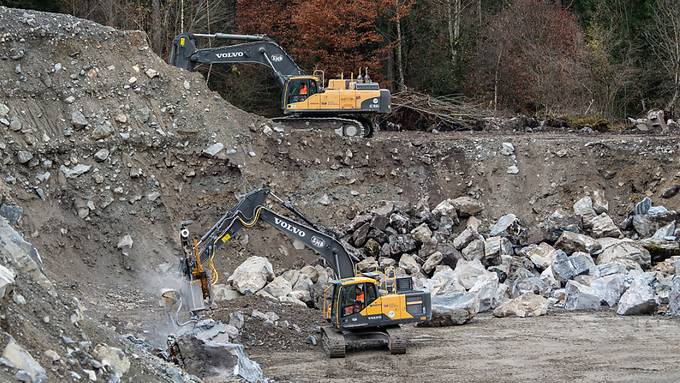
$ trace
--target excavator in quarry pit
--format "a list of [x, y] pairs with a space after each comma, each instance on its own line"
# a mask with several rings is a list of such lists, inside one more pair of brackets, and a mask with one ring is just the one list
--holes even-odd
[[[318, 69], [311, 75], [305, 74], [290, 56], [274, 41], [265, 35], [244, 35], [219, 33], [211, 34], [202, 34], [182, 33], [173, 40], [169, 64], [194, 72], [200, 64], [258, 64], [267, 66], [273, 71], [278, 82], [282, 89], [281, 98], [281, 108], [284, 116], [271, 119], [296, 128], [319, 127], [323, 129], [332, 129], [337, 135], [352, 137], [370, 137], [378, 128], [377, 120], [379, 115], [391, 113], [391, 94], [389, 90], [380, 88], [379, 84], [371, 80], [367, 69], [355, 79], [330, 79], [325, 84], [325, 73]], [[197, 48], [196, 37], [241, 42], [237, 44], [211, 48]]]
[[[326, 324], [322, 328], [322, 347], [330, 358], [344, 357], [347, 349], [371, 345], [386, 345], [392, 354], [406, 353], [407, 341], [401, 334], [400, 324], [417, 323], [432, 319], [430, 293], [414, 290], [412, 277], [391, 277], [378, 273], [357, 273], [355, 269], [355, 257], [349, 253], [333, 232], [311, 222], [289, 202], [285, 202], [266, 188], [260, 188], [248, 193], [231, 209], [218, 220], [202, 237], [192, 239], [188, 227], [192, 221], [182, 222], [180, 229], [180, 239], [183, 251], [180, 267], [186, 283], [182, 291], [177, 293], [179, 299], [186, 301], [184, 305], [195, 317], [212, 305], [211, 287], [218, 277], [213, 263], [217, 249], [234, 237], [241, 229], [253, 227], [258, 221], [263, 221], [294, 240], [298, 240], [319, 255], [335, 275], [325, 288], [322, 303], [322, 314]], [[304, 223], [299, 222], [273, 211], [267, 203], [269, 197], [276, 201]], [[285, 310], [286, 306], [282, 304], [281, 309]]]

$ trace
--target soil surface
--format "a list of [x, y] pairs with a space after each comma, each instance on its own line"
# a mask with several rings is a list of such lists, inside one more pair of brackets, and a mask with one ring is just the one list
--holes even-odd
[[327, 360], [320, 346], [315, 351], [297, 352], [252, 352], [251, 357], [262, 365], [267, 377], [283, 382], [350, 382], [365, 381], [398, 382], [412, 381], [416, 382], [517, 382], [528, 381], [573, 382], [676, 382], [680, 380], [680, 371], [677, 367], [677, 356], [680, 351], [680, 336], [677, 320], [660, 317], [621, 317], [610, 311], [592, 313], [572, 313], [560, 312], [536, 318], [495, 318], [487, 314], [481, 314], [468, 324], [459, 327], [431, 328], [406, 327], [405, 331], [412, 343], [405, 356], [393, 356], [383, 349], [349, 353], [345, 359]]

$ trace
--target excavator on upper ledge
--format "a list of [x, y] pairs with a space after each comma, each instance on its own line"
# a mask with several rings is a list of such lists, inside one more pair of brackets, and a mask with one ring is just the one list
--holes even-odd
[[[306, 75], [289, 55], [276, 42], [264, 35], [242, 35], [218, 33], [212, 34], [202, 34], [182, 33], [174, 39], [169, 61], [171, 65], [192, 71], [202, 64], [226, 64], [249, 63], [265, 65], [272, 69], [282, 89], [281, 105], [284, 116], [273, 120], [291, 124], [299, 121], [306, 127], [316, 124], [326, 127], [330, 126], [338, 135], [353, 137], [370, 137], [377, 129], [377, 116], [391, 112], [391, 94], [389, 90], [380, 88], [379, 84], [371, 80], [366, 69], [363, 76], [360, 72], [356, 79], [330, 79], [326, 85], [323, 71], [317, 70], [311, 75]], [[242, 43], [212, 48], [197, 49], [196, 37], [212, 38], [230, 41], [241, 41]]]

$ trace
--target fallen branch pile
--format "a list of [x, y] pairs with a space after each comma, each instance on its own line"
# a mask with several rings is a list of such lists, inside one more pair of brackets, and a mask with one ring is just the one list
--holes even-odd
[[389, 119], [393, 123], [400, 125], [402, 130], [423, 130], [430, 131], [435, 129], [439, 131], [453, 131], [460, 130], [481, 129], [485, 118], [493, 116], [493, 112], [486, 109], [461, 97], [453, 96], [444, 96], [436, 97], [413, 91], [403, 91], [393, 95], [392, 102], [392, 112]]

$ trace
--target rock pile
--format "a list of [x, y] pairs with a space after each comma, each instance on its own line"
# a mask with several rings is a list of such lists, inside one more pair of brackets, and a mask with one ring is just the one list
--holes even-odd
[[155, 357], [145, 348], [132, 352], [133, 345], [114, 333], [108, 326], [90, 319], [85, 313], [85, 309], [77, 298], [65, 296], [43, 272], [42, 259], [36, 248], [11, 226], [7, 219], [0, 217], [0, 316], [4, 319], [0, 329], [0, 380], [37, 383], [51, 381], [101, 381], [118, 382], [128, 379], [132, 376], [151, 372], [154, 377], [147, 381], [169, 381], [173, 376], [188, 382], [194, 381], [189, 375]]
[[608, 214], [608, 202], [603, 192], [597, 191], [575, 202], [571, 212], [556, 211], [540, 224], [540, 234], [529, 236], [530, 230], [513, 214], [503, 215], [495, 222], [485, 226], [477, 217], [483, 210], [482, 204], [467, 196], [443, 201], [430, 210], [425, 203], [405, 208], [389, 203], [357, 216], [345, 229], [343, 239], [356, 249], [363, 259], [357, 264], [358, 272], [380, 271], [389, 274], [413, 276], [416, 286], [432, 293], [434, 324], [463, 324], [480, 312], [493, 310], [496, 316], [535, 316], [545, 314], [549, 306], [573, 310], [596, 310], [607, 307], [616, 307], [620, 315], [655, 313], [672, 300], [674, 265], [680, 258], [679, 245], [675, 224], [678, 214], [661, 206], [652, 206], [649, 197], [637, 204], [627, 219], [618, 226]]
[[299, 270], [288, 270], [277, 276], [275, 275], [271, 264], [266, 258], [254, 256], [247, 259], [235, 269], [228, 279], [226, 284], [216, 285], [213, 290], [215, 302], [231, 300], [244, 295], [254, 295], [285, 303], [297, 304], [303, 307], [320, 307], [319, 302], [332, 271], [321, 266], [306, 266]]

